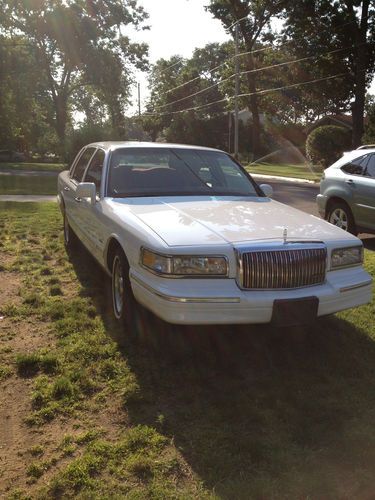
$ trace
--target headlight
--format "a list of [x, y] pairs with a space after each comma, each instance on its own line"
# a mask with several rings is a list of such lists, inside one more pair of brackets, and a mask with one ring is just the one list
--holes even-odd
[[331, 268], [335, 269], [343, 267], [354, 266], [363, 263], [363, 246], [354, 246], [356, 247], [343, 248], [339, 248], [332, 251], [331, 258]]
[[189, 256], [164, 256], [146, 249], [142, 249], [141, 256], [141, 263], [146, 267], [159, 274], [163, 274], [179, 276], [187, 276], [191, 275], [200, 276], [210, 275], [211, 276], [226, 276], [228, 271], [227, 262], [226, 257], [206, 256], [197, 256], [193, 255]]

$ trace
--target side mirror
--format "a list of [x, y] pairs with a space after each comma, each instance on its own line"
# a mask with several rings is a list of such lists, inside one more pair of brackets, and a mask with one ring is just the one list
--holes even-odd
[[95, 204], [96, 202], [96, 187], [94, 183], [88, 182], [81, 182], [83, 183], [79, 183], [76, 190], [76, 194], [77, 198], [90, 198], [91, 204]]
[[262, 184], [259, 186], [265, 195], [267, 197], [272, 198], [273, 194], [273, 189], [271, 185], [267, 184]]

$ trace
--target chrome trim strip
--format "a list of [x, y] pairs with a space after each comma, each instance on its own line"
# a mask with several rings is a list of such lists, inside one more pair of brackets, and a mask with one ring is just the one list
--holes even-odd
[[137, 282], [141, 286], [150, 292], [159, 297], [163, 299], [171, 302], [184, 303], [240, 303], [241, 299], [238, 297], [185, 297], [171, 296], [163, 293], [155, 289], [146, 283], [138, 277], [132, 273], [130, 273], [130, 278]]
[[360, 288], [370, 285], [372, 283], [372, 279], [371, 279], [361, 283], [354, 285], [349, 286], [341, 288], [340, 287], [340, 292], [342, 293]]
[[375, 206], [370, 206], [362, 204], [357, 204], [358, 207], [369, 209], [375, 210]]

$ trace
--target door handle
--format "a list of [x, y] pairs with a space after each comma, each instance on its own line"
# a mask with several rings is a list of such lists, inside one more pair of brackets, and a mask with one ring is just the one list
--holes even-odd
[[70, 188], [66, 186], [64, 187], [64, 191], [70, 191]]
[[82, 198], [78, 197], [76, 197], [74, 198], [76, 202], [80, 203], [82, 200]]
[[346, 183], [350, 185], [354, 185], [355, 184], [353, 180], [351, 179], [349, 179], [345, 181]]

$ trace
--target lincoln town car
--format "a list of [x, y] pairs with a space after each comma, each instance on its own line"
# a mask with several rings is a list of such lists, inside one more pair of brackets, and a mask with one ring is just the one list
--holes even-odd
[[79, 240], [111, 277], [112, 306], [114, 317], [121, 323], [128, 326], [137, 302], [167, 322], [183, 324], [271, 323], [282, 326], [312, 322], [318, 317], [367, 303], [371, 297], [371, 277], [363, 268], [363, 245], [357, 237], [325, 221], [273, 200], [272, 187], [266, 184], [258, 185], [247, 171], [226, 152], [205, 147], [171, 144], [132, 142], [100, 142], [83, 147], [68, 170], [60, 173], [58, 180], [58, 199], [63, 216], [65, 245], [70, 252]]

